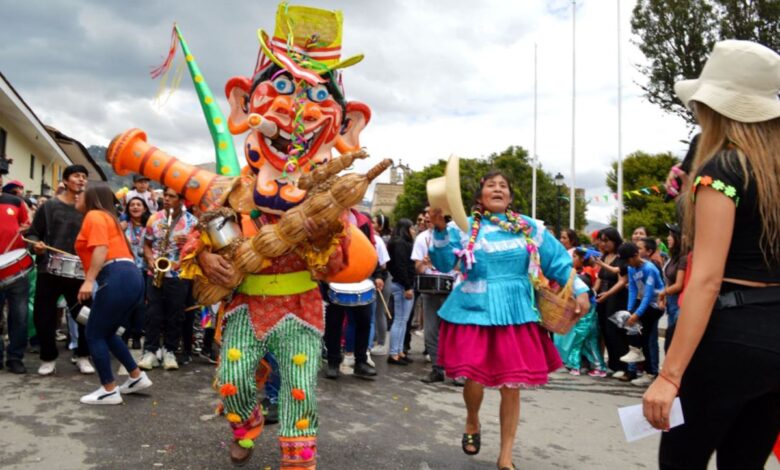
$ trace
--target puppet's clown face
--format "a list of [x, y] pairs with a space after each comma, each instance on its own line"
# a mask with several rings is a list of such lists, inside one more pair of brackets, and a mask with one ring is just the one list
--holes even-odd
[[244, 77], [233, 78], [228, 83], [226, 89], [231, 108], [230, 127], [234, 134], [249, 131], [244, 146], [246, 159], [250, 169], [258, 176], [253, 201], [264, 212], [280, 214], [300, 203], [306, 194], [295, 186], [295, 182], [300, 175], [311, 170], [312, 166], [331, 160], [334, 147], [341, 151], [360, 148], [358, 137], [370, 117], [368, 106], [354, 102], [340, 102], [332, 94], [337, 90], [327, 83], [314, 85], [296, 80], [285, 71], [281, 70], [254, 86]]

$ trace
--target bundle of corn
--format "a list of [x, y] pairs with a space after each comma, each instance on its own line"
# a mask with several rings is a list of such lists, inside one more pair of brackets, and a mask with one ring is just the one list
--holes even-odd
[[[252, 272], [251, 268], [260, 266], [261, 262], [258, 258], [274, 258], [290, 252], [298, 246], [308, 242], [322, 246], [329, 246], [332, 236], [341, 231], [340, 217], [346, 210], [360, 202], [364, 196], [370, 182], [392, 165], [392, 160], [385, 159], [368, 171], [365, 175], [349, 174], [334, 178], [332, 174], [320, 184], [331, 182], [327, 190], [311, 191], [300, 205], [286, 212], [277, 224], [263, 226], [258, 234], [251, 239], [251, 248], [245, 242], [238, 250], [235, 258], [240, 268], [245, 272]], [[304, 222], [310, 218], [318, 225], [325, 225], [335, 231], [321, 240], [308, 240]], [[326, 167], [322, 167], [326, 173], [331, 173]]]
[[350, 167], [355, 159], [364, 159], [368, 157], [368, 154], [363, 148], [358, 151], [347, 153], [322, 165], [317, 167], [310, 172], [301, 176], [297, 183], [298, 188], [309, 191], [308, 197], [312, 192], [316, 193], [327, 188], [325, 183], [331, 179], [331, 177]]

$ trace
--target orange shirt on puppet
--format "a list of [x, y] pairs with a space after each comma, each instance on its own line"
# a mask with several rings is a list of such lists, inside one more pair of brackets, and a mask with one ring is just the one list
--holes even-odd
[[75, 250], [82, 262], [85, 272], [89, 269], [94, 248], [98, 246], [108, 246], [106, 261], [119, 258], [134, 258], [130, 252], [124, 235], [117, 224], [109, 214], [100, 210], [92, 210], [87, 213], [83, 220], [82, 225], [75, 242]]

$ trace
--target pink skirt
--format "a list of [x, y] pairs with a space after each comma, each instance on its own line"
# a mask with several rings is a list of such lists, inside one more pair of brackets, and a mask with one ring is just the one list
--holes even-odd
[[521, 325], [493, 326], [466, 325], [450, 323], [442, 320], [440, 324], [440, 333], [438, 347], [438, 361], [448, 377], [471, 379], [487, 387], [496, 388], [504, 386], [513, 388], [541, 386], [547, 383], [549, 373], [562, 367], [562, 361], [553, 343], [544, 329], [536, 323], [526, 323]]

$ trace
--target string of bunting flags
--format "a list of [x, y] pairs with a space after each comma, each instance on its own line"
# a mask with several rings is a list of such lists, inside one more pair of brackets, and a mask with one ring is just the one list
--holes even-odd
[[[666, 193], [664, 184], [658, 184], [627, 191], [624, 191], [624, 198], [628, 199], [635, 197], [646, 195], [662, 195]], [[602, 195], [598, 195], [584, 198], [587, 203], [607, 203], [612, 200], [617, 201], [618, 197], [618, 193], [609, 193]]]

